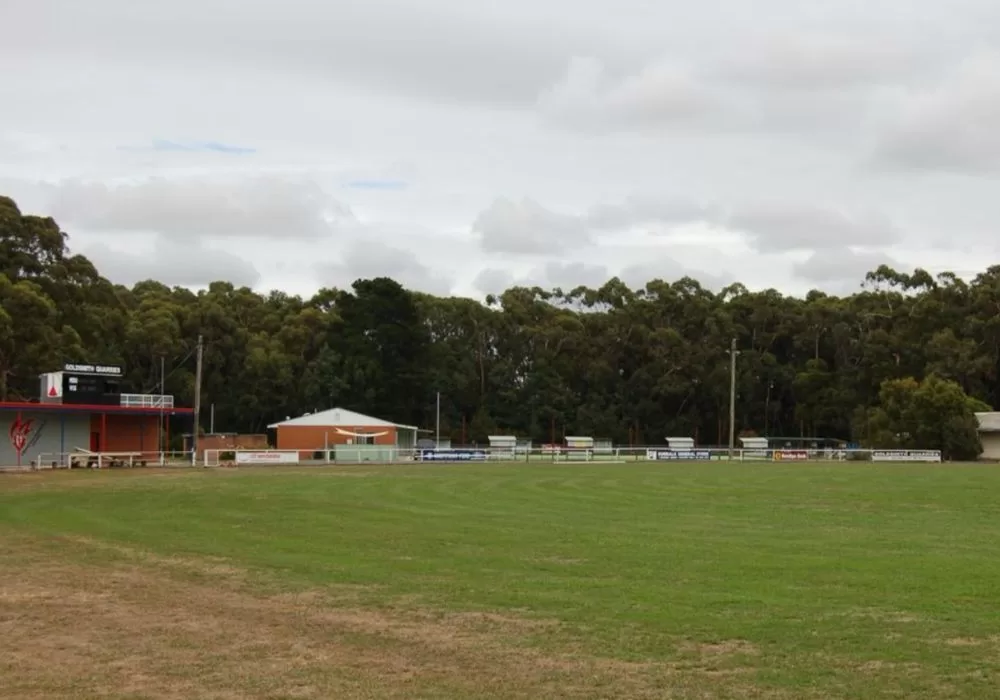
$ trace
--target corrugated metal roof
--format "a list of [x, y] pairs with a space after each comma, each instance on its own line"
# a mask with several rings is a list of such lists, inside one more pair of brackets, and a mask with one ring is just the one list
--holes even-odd
[[1000, 432], [1000, 412], [984, 412], [975, 414], [979, 422], [981, 432]]
[[333, 408], [328, 410], [305, 415], [269, 425], [268, 428], [274, 428], [288, 426], [356, 427], [394, 427], [417, 430], [415, 426], [402, 425], [341, 408]]

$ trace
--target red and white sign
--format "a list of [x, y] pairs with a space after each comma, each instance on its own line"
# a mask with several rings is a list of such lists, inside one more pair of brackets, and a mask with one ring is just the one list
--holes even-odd
[[809, 452], [806, 450], [775, 450], [773, 454], [773, 459], [776, 461], [806, 461], [809, 457]]
[[299, 464], [299, 453], [296, 451], [279, 451], [249, 452], [237, 451], [235, 454], [235, 460], [237, 464]]
[[45, 399], [58, 399], [63, 397], [63, 372], [53, 372], [42, 375], [43, 382], [42, 389], [42, 394]]

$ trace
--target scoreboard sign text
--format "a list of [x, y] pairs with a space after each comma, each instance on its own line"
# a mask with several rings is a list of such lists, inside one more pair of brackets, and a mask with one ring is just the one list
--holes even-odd
[[63, 371], [68, 373], [79, 374], [89, 374], [118, 377], [123, 375], [123, 370], [121, 366], [96, 364], [78, 364], [68, 363], [64, 365]]

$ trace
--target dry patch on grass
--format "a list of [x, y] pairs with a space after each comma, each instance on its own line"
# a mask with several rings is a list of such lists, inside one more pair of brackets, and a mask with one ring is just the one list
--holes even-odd
[[[0, 548], [5, 562], [0, 571], [0, 675], [4, 680], [4, 697], [25, 699], [97, 697], [192, 698], [616, 698], [777, 697], [754, 685], [751, 677], [695, 664], [633, 663], [576, 653], [551, 653], [529, 645], [533, 635], [559, 630], [558, 622], [487, 613], [436, 613], [415, 609], [372, 610], [345, 606], [342, 596], [326, 590], [268, 596], [249, 587], [239, 569], [221, 562], [158, 557], [115, 546], [125, 559], [82, 563], [71, 550], [0, 533]], [[702, 648], [704, 655], [721, 656], [752, 653], [745, 642], [726, 642]], [[178, 568], [211, 574], [211, 581], [182, 575]], [[109, 546], [77, 538], [71, 547]]]
[[945, 640], [944, 645], [951, 647], [982, 647], [986, 646], [995, 647], [1000, 647], [1000, 636], [991, 636], [983, 638], [966, 637], [956, 638], [952, 638]]
[[42, 490], [51, 488], [61, 490], [76, 488], [129, 488], [133, 486], [143, 486], [146, 479], [191, 479], [192, 469], [188, 467], [149, 467], [130, 469], [106, 469], [98, 470], [88, 469], [5, 472], [0, 471], [0, 487], [5, 492]]
[[745, 640], [724, 640], [724, 641], [713, 643], [686, 643], [681, 646], [681, 650], [689, 653], [693, 652], [699, 656], [708, 657], [731, 656], [739, 655], [748, 656], [756, 656], [760, 654], [760, 650], [753, 644]]
[[874, 609], [857, 609], [837, 615], [858, 619], [866, 619], [893, 624], [898, 623], [905, 624], [922, 622], [924, 620], [915, 614], [904, 611], [898, 611]]
[[903, 663], [880, 660], [871, 660], [859, 665], [858, 670], [863, 673], [874, 674], [883, 674], [887, 672], [896, 672], [917, 673], [922, 670], [920, 664], [911, 662], [907, 663]]

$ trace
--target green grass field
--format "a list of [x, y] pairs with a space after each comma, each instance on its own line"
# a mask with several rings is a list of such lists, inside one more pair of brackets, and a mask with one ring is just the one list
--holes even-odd
[[1000, 471], [984, 465], [647, 464], [621, 465], [515, 465], [71, 472], [0, 476], [0, 670], [5, 698], [264, 698], [558, 698], [1000, 698]]

